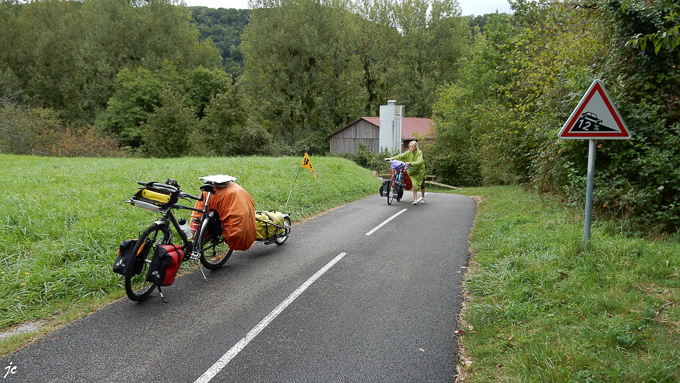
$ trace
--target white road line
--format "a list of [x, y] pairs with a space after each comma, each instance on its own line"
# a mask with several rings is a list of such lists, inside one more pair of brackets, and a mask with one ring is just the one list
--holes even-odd
[[407, 210], [409, 209], [404, 208], [404, 209], [387, 219], [370, 231], [365, 234], [367, 236], [369, 236], [395, 218]]
[[343, 252], [338, 255], [321, 269], [318, 271], [281, 303], [252, 329], [235, 345], [223, 355], [220, 359], [195, 381], [195, 383], [207, 383], [214, 377], [244, 348], [282, 312], [313, 283], [327, 271], [344, 257], [347, 254]]

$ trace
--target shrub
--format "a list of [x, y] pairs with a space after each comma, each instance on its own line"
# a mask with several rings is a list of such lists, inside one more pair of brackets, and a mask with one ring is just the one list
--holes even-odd
[[[0, 99], [0, 149], [3, 153], [18, 154], [40, 154], [40, 150], [45, 146], [41, 143], [45, 141], [46, 132], [54, 131], [59, 129], [60, 123], [56, 113], [48, 109], [36, 108], [30, 108], [9, 100], [7, 97]], [[38, 153], [34, 153], [37, 148]]]
[[384, 161], [384, 158], [393, 156], [387, 149], [383, 149], [380, 153], [376, 154], [366, 148], [368, 147], [363, 143], [359, 142], [357, 151], [354, 157], [354, 162], [363, 167], [380, 173], [385, 173], [390, 171], [389, 165]]
[[193, 110], [185, 105], [184, 101], [181, 95], [167, 88], [162, 97], [163, 106], [156, 109], [154, 113], [149, 116], [148, 122], [142, 125], [143, 149], [146, 155], [150, 157], [181, 157], [189, 155], [191, 144], [189, 138], [193, 133], [197, 122]]
[[115, 138], [99, 130], [95, 127], [90, 125], [80, 129], [72, 125], [63, 129], [55, 129], [50, 131], [44, 136], [40, 153], [44, 155], [71, 157], [124, 157], [124, 153], [118, 146]]

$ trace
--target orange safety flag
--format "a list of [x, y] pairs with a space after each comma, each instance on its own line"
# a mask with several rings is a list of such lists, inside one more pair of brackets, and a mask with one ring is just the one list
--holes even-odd
[[307, 168], [311, 170], [316, 180], [316, 175], [313, 168], [311, 161], [307, 153], [305, 153], [301, 167], [303, 167]]

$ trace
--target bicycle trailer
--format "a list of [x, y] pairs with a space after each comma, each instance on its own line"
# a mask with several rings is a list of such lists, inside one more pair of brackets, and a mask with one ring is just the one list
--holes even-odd
[[285, 215], [283, 213], [274, 211], [256, 211], [256, 223], [257, 233], [256, 240], [264, 240], [279, 235], [284, 234], [285, 229], [284, 226], [284, 219]]

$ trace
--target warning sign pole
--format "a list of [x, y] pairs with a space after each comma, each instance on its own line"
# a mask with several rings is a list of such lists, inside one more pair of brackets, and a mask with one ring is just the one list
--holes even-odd
[[591, 224], [591, 217], [593, 201], [593, 192], [594, 174], [596, 151], [596, 141], [591, 139], [589, 142], [589, 148], [587, 172], [587, 181], [586, 200], [585, 213], [584, 236], [584, 247], [587, 247], [587, 243], [590, 238]]
[[631, 135], [619, 113], [609, 96], [603, 84], [598, 80], [594, 80], [590, 87], [584, 95], [559, 133], [557, 138], [564, 139], [589, 139], [589, 147], [585, 214], [584, 235], [584, 248], [590, 239], [591, 225], [591, 218], [593, 203], [593, 189], [596, 152], [596, 139], [630, 139]]

